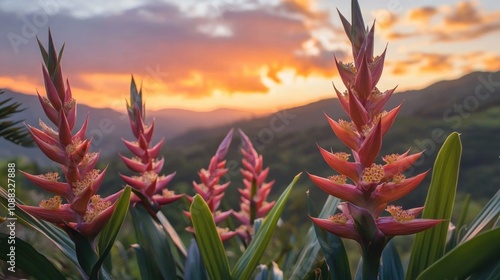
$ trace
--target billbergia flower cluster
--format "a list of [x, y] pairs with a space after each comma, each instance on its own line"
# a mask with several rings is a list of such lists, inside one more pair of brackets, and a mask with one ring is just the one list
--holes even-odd
[[[353, 1], [352, 24], [348, 22], [344, 16], [339, 14], [346, 33], [352, 45], [353, 63], [344, 63], [336, 60], [337, 68], [346, 90], [342, 92], [335, 88], [338, 100], [352, 121], [341, 120], [336, 121], [326, 116], [330, 126], [339, 139], [350, 149], [351, 153], [328, 151], [320, 147], [319, 149], [326, 163], [340, 174], [326, 178], [310, 175], [311, 180], [324, 191], [345, 201], [339, 207], [342, 212], [327, 219], [312, 218], [317, 225], [338, 236], [355, 240], [360, 243], [363, 253], [364, 267], [372, 272], [363, 275], [368, 279], [368, 274], [377, 275], [381, 253], [385, 245], [393, 236], [410, 234], [422, 231], [435, 225], [442, 220], [414, 219], [424, 208], [404, 210], [399, 206], [387, 204], [401, 198], [416, 188], [425, 177], [427, 172], [408, 178], [402, 173], [420, 158], [421, 153], [412, 154], [408, 151], [402, 154], [393, 154], [382, 157], [383, 164], [376, 163], [382, 144], [382, 137], [391, 127], [400, 109], [401, 105], [387, 112], [383, 109], [396, 88], [381, 92], [377, 87], [383, 68], [386, 50], [379, 56], [374, 57], [374, 25], [366, 30], [357, 0]], [[385, 209], [391, 216], [380, 217]]]
[[[228, 171], [225, 158], [233, 136], [233, 129], [231, 129], [219, 146], [215, 154], [211, 159], [209, 164], [208, 169], [201, 169], [198, 173], [200, 179], [200, 183], [193, 181], [193, 186], [196, 191], [206, 202], [213, 216], [215, 224], [219, 224], [228, 218], [233, 212], [232, 210], [221, 212], [219, 208], [221, 201], [224, 196], [226, 188], [230, 185], [230, 180], [222, 184], [219, 183], [222, 177], [226, 175]], [[217, 227], [220, 238], [224, 241], [236, 235], [237, 233], [226, 228]], [[191, 213], [186, 211], [185, 214], [189, 217], [191, 217]], [[188, 226], [187, 230], [193, 232], [192, 228]], [[192, 201], [192, 196], [187, 198]]]
[[19, 207], [35, 217], [54, 223], [67, 230], [72, 229], [77, 231], [90, 240], [93, 240], [110, 218], [114, 210], [114, 204], [121, 192], [116, 193], [106, 198], [102, 198], [96, 194], [103, 181], [106, 170], [94, 169], [99, 158], [99, 152], [88, 152], [91, 145], [91, 139], [85, 138], [88, 121], [88, 117], [76, 133], [72, 133], [75, 124], [77, 111], [76, 102], [72, 96], [69, 82], [64, 83], [60, 62], [62, 50], [57, 54], [50, 34], [48, 51], [39, 43], [45, 65], [42, 69], [46, 93], [44, 97], [38, 94], [39, 99], [45, 113], [55, 127], [54, 128], [40, 120], [40, 129], [28, 125], [28, 129], [39, 149], [50, 159], [61, 166], [62, 174], [54, 172], [38, 175], [34, 175], [23, 172], [27, 179], [39, 187], [56, 195], [52, 198], [41, 201], [38, 207], [33, 206], [19, 205]]
[[244, 189], [238, 189], [241, 195], [240, 211], [232, 213], [242, 224], [237, 230], [238, 234], [248, 243], [251, 241], [253, 233], [253, 225], [255, 219], [265, 217], [274, 205], [276, 201], [268, 202], [266, 200], [275, 181], [265, 182], [269, 173], [269, 168], [263, 168], [263, 156], [258, 154], [247, 135], [241, 130], [239, 130], [242, 140], [241, 151], [243, 155], [241, 173], [243, 177]]
[[[145, 205], [154, 212], [159, 211], [162, 205], [168, 204], [181, 198], [183, 195], [177, 195], [166, 187], [175, 175], [175, 172], [166, 176], [160, 175], [164, 162], [163, 158], [157, 159], [164, 142], [164, 138], [150, 148], [154, 130], [154, 119], [150, 125], [145, 125], [145, 106], [142, 99], [142, 87], [139, 91], [133, 78], [132, 79], [130, 93], [130, 103], [127, 102], [127, 109], [131, 128], [136, 141], [132, 141], [122, 140], [129, 150], [133, 153], [133, 157], [129, 158], [122, 155], [120, 156], [129, 169], [140, 174], [139, 176], [130, 176], [120, 175], [122, 179], [143, 197]], [[135, 192], [131, 197], [131, 203], [136, 203], [142, 200]]]

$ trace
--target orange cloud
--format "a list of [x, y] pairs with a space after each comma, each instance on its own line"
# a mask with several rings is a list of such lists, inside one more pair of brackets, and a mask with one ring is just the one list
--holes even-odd
[[408, 18], [412, 21], [420, 23], [428, 23], [431, 18], [435, 15], [436, 15], [438, 11], [435, 7], [420, 7], [422, 8], [417, 8], [409, 11], [408, 16]]
[[466, 28], [472, 25], [483, 23], [483, 18], [480, 14], [476, 7], [471, 2], [467, 2], [463, 1], [458, 3], [456, 7], [452, 11], [452, 12], [444, 17], [444, 22], [445, 26], [459, 28]]
[[[476, 39], [491, 33], [500, 31], [500, 13], [481, 10], [477, 5], [472, 2], [466, 2], [462, 1], [453, 6], [444, 5], [439, 7], [423, 7], [412, 9], [402, 18], [402, 22], [407, 22], [414, 23], [414, 30], [407, 31], [407, 27], [405, 31], [395, 30], [394, 24], [389, 25], [387, 31], [383, 33], [388, 39], [395, 40], [407, 39], [415, 37], [429, 37], [435, 42], [451, 42], [464, 41]], [[435, 20], [437, 23], [430, 24], [431, 20]]]

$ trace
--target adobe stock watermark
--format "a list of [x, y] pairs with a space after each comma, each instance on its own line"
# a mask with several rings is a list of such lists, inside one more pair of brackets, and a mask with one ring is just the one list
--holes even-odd
[[55, 16], [61, 10], [61, 6], [71, 2], [67, 0], [38, 0], [37, 3], [40, 9], [31, 14], [27, 15], [20, 15], [19, 17], [23, 23], [17, 31], [7, 33], [7, 38], [11, 45], [11, 46], [15, 53], [19, 53], [19, 48], [20, 46], [28, 43], [28, 41], [36, 37], [40, 29], [44, 29], [48, 26], [49, 22], [49, 18]]
[[[298, 116], [289, 112], [285, 110], [281, 110], [274, 114], [269, 118], [268, 125], [260, 129], [259, 130], [256, 135], [248, 135], [249, 138], [253, 145], [255, 149], [258, 153], [262, 153], [266, 146], [275, 140], [276, 135], [284, 131], [288, 125], [289, 125], [293, 122], [290, 122]], [[236, 175], [240, 173], [240, 161], [232, 159], [226, 164], [228, 171], [224, 177], [225, 181], [229, 181], [231, 177]], [[238, 152], [242, 151], [241, 150], [241, 143], [238, 147]]]
[[16, 272], [16, 224], [17, 218], [15, 213], [16, 211], [16, 176], [17, 170], [15, 162], [9, 162], [7, 165], [7, 205], [8, 217], [6, 218], [7, 222], [8, 235], [7, 246], [6, 262], [8, 265], [8, 271], [12, 272]]
[[[443, 112], [443, 121], [448, 124], [454, 131], [462, 127], [464, 119], [468, 119], [474, 111], [478, 109], [481, 103], [483, 103], [491, 97], [494, 92], [498, 94], [498, 90], [500, 87], [500, 81], [493, 81], [492, 78], [493, 74], [489, 73], [487, 77], [483, 75], [478, 76], [478, 83], [473, 93], [467, 96], [459, 103], [455, 103]], [[413, 174], [415, 168], [422, 165], [427, 157], [431, 156], [436, 150], [438, 145], [444, 143], [447, 136], [444, 129], [440, 128], [434, 128], [431, 133], [430, 137], [423, 139], [416, 139], [414, 143], [418, 149], [424, 152], [418, 161], [415, 162], [414, 165], [407, 170], [408, 174]]]

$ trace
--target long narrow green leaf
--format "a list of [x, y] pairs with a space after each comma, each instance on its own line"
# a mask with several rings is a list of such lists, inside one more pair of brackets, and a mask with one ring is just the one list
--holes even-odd
[[193, 200], [190, 210], [197, 243], [205, 266], [209, 275], [210, 279], [219, 279], [224, 280], [231, 279], [228, 261], [222, 242], [217, 231], [215, 223], [211, 212], [206, 203], [198, 193]]
[[[43, 255], [41, 254], [29, 244], [19, 238], [9, 239], [10, 236], [4, 233], [0, 233], [0, 259], [4, 260], [8, 267], [13, 267], [15, 273], [19, 269], [23, 271], [36, 279], [59, 279], [63, 280], [66, 279], [62, 273]], [[11, 261], [9, 255], [13, 255], [15, 259], [12, 265], [7, 262]], [[15, 249], [12, 253], [11, 251], [11, 246]]]
[[500, 249], [500, 227], [483, 233], [458, 246], [419, 275], [417, 279], [419, 280], [434, 279], [463, 279], [472, 274], [492, 265], [497, 265], [500, 260], [499, 247]]
[[118, 199], [115, 204], [115, 208], [113, 214], [101, 232], [99, 238], [98, 242], [99, 258], [95, 264], [92, 269], [91, 277], [96, 277], [100, 269], [102, 264], [108, 255], [112, 247], [125, 218], [127, 214], [129, 206], [130, 201], [131, 187], [127, 186], [122, 193]]
[[[326, 231], [313, 223], [313, 227], [314, 227], [317, 238], [322, 250], [325, 257], [326, 262], [328, 266], [328, 272], [331, 279], [351, 279], [351, 274], [349, 264], [345, 247], [341, 238]], [[313, 206], [313, 203], [308, 195], [309, 212], [311, 216], [316, 217], [318, 216]]]
[[[168, 237], [164, 229], [150, 214], [141, 204], [137, 204], [135, 207], [131, 207], [130, 212], [131, 214], [137, 241], [144, 250], [134, 250], [140, 254], [146, 254], [149, 261], [145, 262], [138, 260], [142, 276], [145, 278], [143, 271], [148, 271], [148, 275], [157, 279], [161, 278], [166, 279], [175, 279], [177, 275], [176, 267], [168, 241]], [[145, 263], [147, 266], [143, 267]], [[138, 259], [140, 255], [137, 255]]]
[[[17, 208], [15, 210], [15, 214], [19, 222], [28, 227], [32, 228], [47, 237], [56, 247], [60, 249], [63, 254], [77, 266], [81, 273], [85, 273], [81, 270], [76, 253], [75, 246], [72, 240], [68, 237], [64, 231], [52, 224], [39, 219], [35, 218], [22, 210], [23, 209]], [[0, 201], [3, 206], [6, 210], [8, 207], [7, 194], [4, 188], [0, 186]], [[23, 202], [16, 198], [16, 205], [24, 205]]]
[[[305, 246], [301, 251], [299, 256], [296, 262], [292, 273], [289, 279], [303, 279], [307, 273], [311, 270], [313, 266], [316, 261], [316, 258], [321, 248], [317, 238], [315, 230], [313, 224], [309, 229], [305, 240], [307, 241], [304, 246]], [[333, 214], [337, 208], [338, 204], [340, 200], [337, 197], [329, 196], [322, 209], [318, 217], [322, 218], [326, 218]]]
[[208, 279], [205, 267], [201, 258], [200, 252], [195, 239], [192, 239], [189, 248], [185, 265], [184, 274], [184, 278], [190, 280], [188, 279], [206, 280]]
[[267, 216], [259, 230], [255, 235], [254, 238], [247, 249], [239, 259], [235, 265], [231, 273], [232, 279], [244, 280], [250, 278], [268, 245], [273, 234], [277, 223], [293, 187], [300, 177], [299, 173], [281, 195]]
[[386, 280], [399, 280], [404, 278], [404, 271], [399, 254], [398, 253], [393, 240], [390, 240], [384, 249], [382, 255], [382, 263], [380, 271], [381, 275], [381, 279]]
[[481, 211], [471, 223], [471, 225], [467, 227], [466, 233], [464, 235], [461, 239], [459, 243], [462, 243], [470, 239], [476, 235], [488, 225], [492, 221], [498, 217], [500, 213], [500, 189], [488, 202], [485, 206]]
[[454, 132], [448, 137], [438, 153], [433, 170], [431, 182], [426, 200], [422, 218], [433, 219], [444, 219], [445, 221], [432, 228], [417, 234], [413, 246], [409, 265], [406, 277], [407, 280], [414, 279], [424, 270], [444, 255], [448, 228], [453, 208], [456, 192], [462, 148], [460, 138], [458, 133]]
[[157, 214], [157, 217], [159, 221], [165, 229], [171, 238], [173, 242], [178, 249], [182, 254], [185, 258], [187, 254], [186, 249], [186, 248], [181, 239], [173, 227], [168, 220], [160, 210]]
[[152, 265], [154, 263], [147, 260], [150, 259], [145, 249], [138, 244], [132, 244], [131, 247], [134, 252], [135, 252], [138, 265], [142, 280], [151, 280], [160, 279], [160, 275], [158, 269]]
[[80, 266], [85, 272], [87, 276], [90, 276], [92, 271], [93, 265], [98, 261], [98, 257], [91, 244], [89, 240], [79, 232], [75, 230], [68, 226], [67, 231], [68, 235], [70, 235], [75, 244], [76, 252]]

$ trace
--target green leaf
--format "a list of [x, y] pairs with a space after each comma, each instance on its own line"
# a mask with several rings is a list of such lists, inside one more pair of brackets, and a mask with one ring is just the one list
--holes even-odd
[[209, 275], [210, 279], [231, 279], [229, 271], [229, 266], [227, 257], [225, 253], [224, 247], [217, 231], [215, 223], [211, 212], [208, 206], [201, 196], [198, 193], [193, 200], [190, 210], [197, 243], [205, 266]]
[[231, 275], [233, 279], [249, 279], [256, 267], [268, 245], [273, 234], [277, 223], [293, 187], [300, 177], [299, 173], [281, 195], [269, 213], [247, 249], [239, 259], [232, 270]]
[[[316, 261], [316, 258], [321, 248], [313, 224], [309, 229], [306, 237], [304, 247], [301, 251], [297, 261], [296, 262], [292, 273], [289, 279], [303, 279], [308, 272], [312, 269]], [[322, 209], [319, 215], [314, 214], [310, 210], [310, 215], [322, 218], [326, 218], [333, 214], [336, 210], [340, 200], [337, 197], [329, 196]]]
[[463, 279], [475, 272], [478, 272], [491, 265], [497, 265], [500, 260], [498, 248], [500, 248], [500, 228], [495, 228], [479, 235], [460, 245], [455, 248], [424, 271], [418, 276], [417, 280], [434, 279]]
[[381, 279], [386, 280], [398, 280], [404, 278], [404, 272], [400, 257], [395, 246], [394, 245], [394, 240], [390, 240], [386, 246], [382, 254], [382, 263], [380, 271], [381, 275]]
[[132, 244], [131, 247], [135, 253], [139, 268], [142, 280], [151, 280], [160, 279], [161, 277], [157, 268], [152, 265], [152, 262], [146, 261], [150, 259], [151, 259], [145, 249], [138, 244]]
[[[131, 207], [130, 212], [132, 215], [132, 219], [137, 240], [147, 257], [148, 262], [143, 262], [138, 259], [141, 273], [144, 280], [146, 279], [142, 271], [148, 271], [153, 280], [161, 278], [166, 279], [176, 279], [177, 273], [175, 262], [168, 241], [168, 236], [163, 228], [150, 214], [141, 204], [137, 204], [135, 207]], [[145, 263], [147, 267], [143, 267]], [[161, 274], [157, 274], [158, 270]], [[138, 258], [141, 256], [137, 255]]]
[[[73, 242], [62, 229], [52, 224], [42, 220], [37, 219], [25, 212], [21, 209], [16, 207], [15, 210], [15, 214], [19, 222], [28, 227], [32, 228], [47, 237], [56, 247], [60, 249], [63, 254], [77, 266], [79, 270], [81, 270], [76, 253], [75, 246]], [[3, 207], [6, 209], [8, 208], [7, 194], [4, 188], [2, 186], [0, 189], [0, 201]], [[24, 205], [24, 203], [16, 198], [15, 200], [17, 205]], [[85, 273], [82, 270], [81, 273]]]
[[98, 242], [99, 258], [95, 264], [92, 269], [91, 277], [96, 277], [100, 269], [102, 264], [108, 255], [113, 245], [117, 235], [120, 229], [127, 214], [130, 201], [131, 187], [127, 186], [123, 191], [119, 198], [115, 203], [115, 208], [113, 214], [100, 233]]
[[98, 259], [97, 255], [88, 239], [79, 232], [75, 230], [68, 226], [67, 228], [67, 232], [71, 237], [71, 238], [75, 243], [76, 252], [79, 264], [87, 276], [90, 276], [94, 265]]
[[[19, 269], [23, 271], [36, 279], [59, 279], [63, 280], [67, 278], [42, 254], [41, 254], [29, 244], [19, 238], [9, 239], [10, 236], [4, 233], [0, 233], [0, 259], [5, 260], [7, 267], [14, 267], [15, 271]], [[11, 253], [11, 246], [16, 250], [12, 252], [15, 256], [15, 264], [11, 265], [7, 262], [10, 261], [10, 256], [7, 255]]]
[[495, 219], [498, 218], [500, 211], [500, 189], [488, 202], [485, 206], [472, 222], [470, 226], [468, 226], [466, 231], [463, 237], [459, 243], [462, 243], [470, 239], [476, 235]]
[[452, 213], [456, 192], [462, 148], [460, 138], [458, 133], [454, 132], [448, 137], [438, 153], [433, 170], [431, 182], [422, 215], [422, 218], [429, 219], [444, 219], [444, 221], [436, 226], [423, 232], [417, 234], [412, 250], [406, 278], [407, 280], [414, 279], [424, 270], [435, 262], [444, 255], [449, 224]]
[[168, 220], [160, 210], [156, 215], [159, 221], [167, 232], [170, 237], [171, 237], [172, 241], [185, 258], [187, 254], [185, 246], [182, 241], [181, 239], [173, 227]]
[[257, 273], [255, 277], [255, 280], [283, 280], [283, 272], [275, 262], [273, 262], [267, 266], [263, 264], [262, 264], [257, 267]]
[[[341, 239], [337, 236], [326, 231], [320, 227], [313, 223], [313, 226], [319, 243], [323, 252], [327, 264], [329, 269], [329, 273], [330, 279], [351, 279], [351, 276], [349, 264], [345, 247]], [[313, 203], [310, 198], [308, 192], [308, 200], [309, 212], [311, 216], [316, 217], [318, 216], [313, 206]], [[335, 204], [338, 204], [339, 200], [337, 199]], [[332, 214], [335, 210], [333, 208]]]
[[189, 253], [188, 251], [184, 272], [184, 278], [187, 279], [208, 280], [206, 269], [203, 263], [198, 246], [195, 239], [192, 239], [189, 248]]

